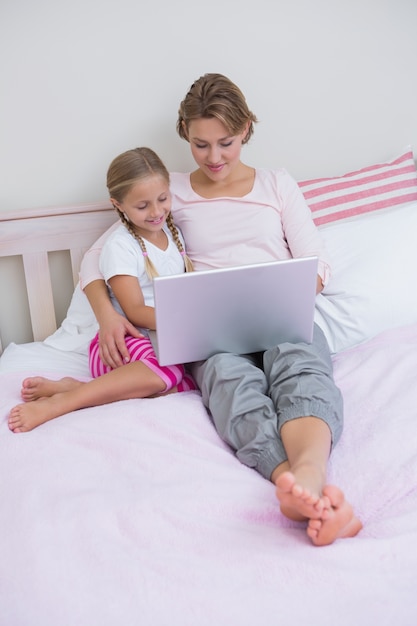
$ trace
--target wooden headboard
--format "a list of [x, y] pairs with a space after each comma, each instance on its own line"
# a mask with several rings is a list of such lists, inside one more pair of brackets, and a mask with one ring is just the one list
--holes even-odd
[[[106, 229], [118, 219], [114, 210], [109, 203], [99, 203], [74, 206], [46, 208], [21, 211], [0, 212], [0, 257], [18, 256], [23, 260], [24, 282], [26, 286], [33, 340], [40, 341], [56, 330], [57, 325], [51, 279], [49, 253], [59, 251], [69, 251], [74, 286], [78, 281], [78, 272], [83, 254]], [[6, 335], [1, 318], [0, 337], [0, 354], [2, 349], [1, 338]], [[3, 290], [1, 308], [5, 307], [6, 295]], [[4, 348], [8, 339], [3, 339]]]

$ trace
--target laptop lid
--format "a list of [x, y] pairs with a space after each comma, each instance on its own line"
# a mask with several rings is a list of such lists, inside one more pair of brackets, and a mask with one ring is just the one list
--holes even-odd
[[263, 351], [283, 342], [311, 342], [313, 331], [318, 262], [317, 256], [228, 268], [199, 271], [177, 275], [156, 277], [153, 281], [157, 332], [149, 331], [160, 366], [204, 360], [216, 353], [227, 352], [242, 354]]

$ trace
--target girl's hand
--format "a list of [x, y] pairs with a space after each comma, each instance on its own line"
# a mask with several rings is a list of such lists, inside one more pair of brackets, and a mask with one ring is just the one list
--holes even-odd
[[102, 320], [99, 331], [99, 348], [100, 356], [104, 363], [113, 369], [122, 366], [130, 361], [129, 353], [126, 346], [125, 337], [127, 334], [139, 338], [143, 336], [126, 318], [118, 313], [113, 309], [112, 315], [107, 315], [105, 320]]

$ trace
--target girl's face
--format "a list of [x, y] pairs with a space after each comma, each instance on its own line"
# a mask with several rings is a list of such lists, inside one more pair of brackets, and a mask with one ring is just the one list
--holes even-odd
[[243, 141], [247, 132], [247, 125], [239, 135], [231, 135], [222, 122], [215, 118], [200, 118], [190, 122], [188, 128], [188, 137], [193, 157], [200, 169], [211, 181], [216, 182], [223, 181], [228, 178], [235, 168], [240, 162], [240, 155]]
[[125, 214], [128, 218], [137, 228], [138, 234], [148, 239], [152, 239], [152, 235], [161, 230], [171, 209], [171, 198], [168, 182], [161, 176], [152, 174], [149, 178], [143, 179], [134, 184], [124, 197], [122, 202], [118, 202], [112, 199], [114, 205]]

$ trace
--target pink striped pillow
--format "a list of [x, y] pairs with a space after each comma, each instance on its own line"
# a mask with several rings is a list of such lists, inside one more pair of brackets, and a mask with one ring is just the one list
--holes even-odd
[[417, 201], [417, 172], [412, 150], [408, 148], [406, 152], [395, 159], [386, 163], [377, 164], [337, 177], [302, 181], [298, 183], [311, 210], [315, 224], [319, 226], [377, 210]]

